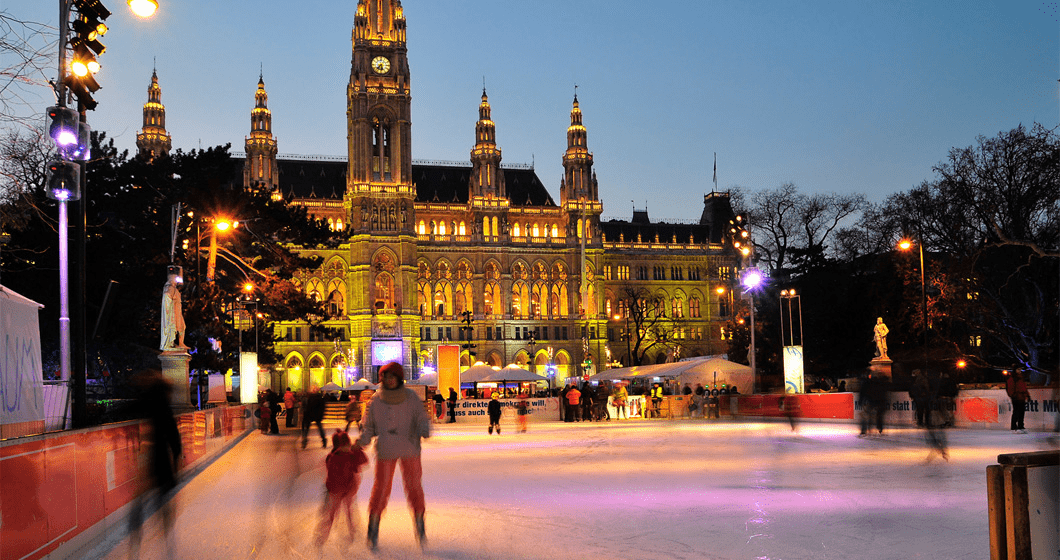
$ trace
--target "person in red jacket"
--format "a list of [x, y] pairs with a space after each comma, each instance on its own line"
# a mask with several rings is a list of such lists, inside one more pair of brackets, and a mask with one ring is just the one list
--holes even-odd
[[581, 421], [581, 392], [577, 389], [576, 385], [572, 385], [566, 396], [568, 403], [568, 410], [569, 417], [568, 421]]
[[354, 541], [356, 528], [355, 501], [360, 482], [360, 471], [368, 461], [366, 454], [358, 447], [353, 447], [351, 439], [346, 432], [337, 430], [332, 438], [333, 446], [332, 450], [325, 459], [326, 471], [326, 491], [324, 503], [321, 512], [321, 518], [315, 534], [315, 544], [319, 552], [329, 536], [335, 517], [340, 511], [344, 513], [347, 521], [350, 542]]

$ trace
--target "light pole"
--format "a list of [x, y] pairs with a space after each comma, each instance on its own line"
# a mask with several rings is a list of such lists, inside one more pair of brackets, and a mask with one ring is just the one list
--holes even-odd
[[750, 354], [749, 359], [752, 376], [752, 393], [756, 392], [757, 386], [756, 372], [755, 323], [755, 315], [754, 290], [762, 284], [763, 280], [763, 276], [761, 272], [756, 269], [751, 268], [744, 271], [742, 282], [745, 288], [744, 293], [744, 297], [748, 299], [750, 303]]
[[[916, 244], [919, 252], [921, 293], [921, 311], [923, 327], [922, 338], [922, 374], [926, 375], [927, 369], [927, 338], [928, 324], [926, 302], [926, 286], [925, 273], [922, 232], [918, 231], [918, 240]], [[898, 245], [900, 250], [904, 251], [908, 251], [912, 248], [913, 242], [909, 239], [902, 238]]]
[[215, 278], [217, 249], [217, 232], [224, 233], [238, 226], [238, 222], [230, 222], [226, 219], [215, 219], [210, 231], [210, 242], [207, 267], [207, 283], [213, 283]]
[[[628, 305], [627, 305], [622, 316], [624, 316], [625, 322], [625, 328], [624, 337], [627, 343], [627, 362], [626, 367], [630, 366], [632, 362], [631, 348], [630, 335], [628, 321]], [[616, 321], [621, 317], [617, 313], [614, 317]]]

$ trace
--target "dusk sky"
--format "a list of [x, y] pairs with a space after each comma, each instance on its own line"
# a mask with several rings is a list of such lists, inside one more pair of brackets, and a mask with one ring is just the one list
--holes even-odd
[[[713, 153], [717, 153], [719, 191], [738, 186], [750, 192], [793, 182], [804, 192], [864, 193], [874, 202], [933, 178], [932, 166], [945, 159], [949, 150], [1024, 124], [1057, 127], [1059, 115], [1060, 9], [1057, 2], [1025, 1], [721, 1], [543, 0], [508, 2], [477, 0], [405, 0], [412, 77], [413, 158], [468, 162], [484, 78], [505, 163], [534, 163], [537, 174], [557, 201], [572, 98], [576, 84], [607, 217], [630, 218], [632, 207], [648, 209], [652, 220], [699, 218], [703, 194], [712, 191]], [[112, 11], [96, 96], [100, 106], [87, 117], [94, 130], [105, 130], [121, 148], [133, 151], [152, 70], [156, 65], [174, 148], [189, 149], [231, 143], [233, 152], [242, 152], [259, 73], [263, 73], [280, 154], [346, 156], [345, 98], [350, 69], [354, 1], [163, 0], [153, 20], [137, 21], [121, 0], [103, 0]], [[58, 25], [56, 1], [4, 0], [0, 8], [10, 16]], [[41, 88], [40, 114], [50, 102], [48, 89]]]

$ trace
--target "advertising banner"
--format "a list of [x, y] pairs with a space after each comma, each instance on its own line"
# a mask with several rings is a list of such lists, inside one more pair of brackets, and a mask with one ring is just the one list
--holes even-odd
[[804, 393], [804, 368], [803, 349], [800, 344], [799, 346], [785, 346], [783, 349], [783, 362], [785, 382], [785, 392], [790, 394], [799, 393]]
[[[457, 423], [470, 423], [488, 425], [489, 421], [487, 410], [490, 401], [486, 399], [467, 399], [456, 402], [456, 417]], [[527, 420], [531, 422], [554, 421], [559, 420], [559, 398], [530, 398], [526, 400], [528, 405], [527, 412]], [[514, 422], [516, 418], [518, 405], [521, 399], [497, 399], [501, 403], [502, 417], [502, 422]]]
[[437, 373], [438, 375], [438, 392], [447, 398], [450, 387], [460, 393], [460, 375], [459, 371], [460, 361], [460, 345], [440, 345], [437, 347], [438, 365]]

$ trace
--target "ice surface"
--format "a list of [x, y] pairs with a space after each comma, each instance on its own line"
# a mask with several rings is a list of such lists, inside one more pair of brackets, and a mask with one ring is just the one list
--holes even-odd
[[[1050, 435], [948, 429], [950, 459], [928, 461], [923, 431], [893, 428], [880, 438], [857, 438], [858, 427], [846, 424], [802, 424], [794, 434], [787, 423], [706, 421], [696, 419], [577, 423], [537, 423], [524, 435], [507, 424], [502, 435], [488, 435], [484, 426], [438, 424], [423, 453], [429, 546], [421, 552], [413, 537], [413, 524], [398, 480], [381, 524], [379, 552], [366, 551], [363, 532], [374, 461], [366, 469], [359, 493], [360, 526], [352, 541], [339, 522], [323, 551], [323, 558], [529, 559], [726, 559], [743, 560], [952, 559], [989, 558], [985, 469], [999, 454], [1049, 448]], [[178, 516], [174, 530], [166, 539], [156, 515], [146, 526], [140, 558], [316, 558], [310, 541], [322, 499], [325, 453], [318, 445], [302, 451], [292, 429], [277, 437], [255, 432], [181, 488], [174, 502]], [[130, 538], [115, 534], [107, 559], [129, 558]]]

